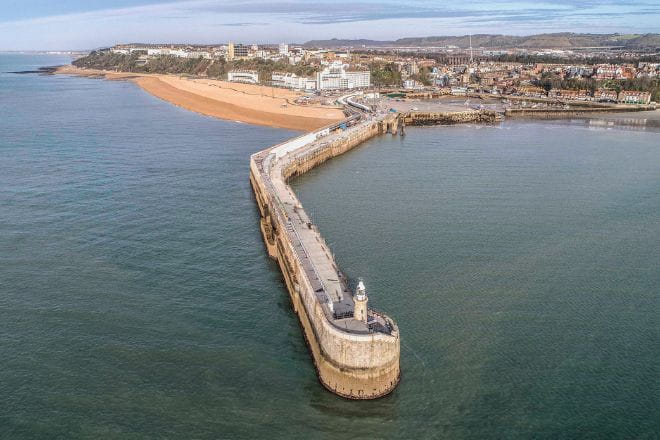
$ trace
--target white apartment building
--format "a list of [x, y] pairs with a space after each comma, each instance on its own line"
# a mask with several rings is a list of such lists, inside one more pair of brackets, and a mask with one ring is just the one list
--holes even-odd
[[109, 49], [113, 53], [129, 54], [137, 51], [140, 52], [146, 52], [147, 56], [151, 57], [162, 56], [171, 56], [185, 58], [197, 58], [201, 57], [207, 59], [213, 59], [215, 54], [211, 51], [207, 50], [197, 50], [180, 48], [162, 47], [132, 47], [128, 48], [118, 47]]
[[403, 85], [404, 89], [412, 90], [416, 89], [420, 89], [423, 88], [423, 85], [417, 81], [412, 79], [407, 79], [403, 81]]
[[370, 71], [345, 71], [346, 66], [340, 63], [333, 63], [317, 74], [317, 88], [320, 90], [343, 89], [366, 88], [370, 87]]
[[350, 71], [346, 73], [349, 83], [349, 89], [352, 82], [354, 88], [367, 88], [371, 86], [370, 71]]
[[288, 56], [289, 54], [289, 45], [285, 43], [280, 43], [279, 46], [279, 54], [284, 56]]
[[211, 53], [207, 51], [189, 51], [191, 52], [187, 52], [186, 56], [189, 58], [197, 58], [201, 57], [205, 59], [213, 59], [213, 57]]
[[298, 64], [299, 63], [303, 60], [303, 57], [299, 55], [290, 55], [288, 58], [288, 60], [289, 64], [294, 65]]
[[147, 55], [152, 56], [166, 55], [170, 56], [181, 57], [188, 57], [188, 52], [182, 49], [158, 48], [147, 48]]
[[302, 90], [316, 90], [316, 80], [313, 78], [307, 78], [298, 76], [293, 73], [273, 72], [271, 79], [273, 86]]
[[121, 47], [114, 47], [110, 49], [111, 54], [112, 53], [117, 53], [126, 55], [138, 51], [146, 51], [147, 49], [143, 47], [131, 47], [127, 48]]
[[255, 84], [259, 83], [259, 79], [258, 72], [254, 71], [229, 71], [228, 74], [228, 81], [232, 82], [236, 82], [251, 83]]

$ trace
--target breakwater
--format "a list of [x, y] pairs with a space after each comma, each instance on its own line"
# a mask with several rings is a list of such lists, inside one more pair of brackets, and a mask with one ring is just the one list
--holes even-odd
[[298, 317], [320, 381], [329, 390], [341, 396], [352, 399], [374, 399], [388, 394], [397, 386], [400, 376], [400, 342], [398, 326], [391, 318], [368, 307], [368, 299], [365, 286], [361, 281], [353, 292], [349, 288], [349, 281], [337, 266], [331, 251], [288, 184], [288, 180], [309, 170], [339, 155], [382, 133], [401, 134], [406, 124], [415, 125], [449, 124], [471, 122], [494, 122], [502, 118], [497, 113], [485, 110], [475, 111], [431, 113], [392, 113], [375, 115], [367, 113], [364, 106], [346, 99], [343, 103], [363, 110], [359, 112], [349, 110], [352, 115], [343, 121], [295, 138], [252, 155], [250, 163], [250, 180], [261, 216], [260, 227], [269, 256], [278, 261], [294, 310]]
[[392, 319], [367, 307], [367, 295], [363, 283], [359, 284], [354, 294], [349, 289], [348, 280], [339, 269], [329, 248], [287, 183], [289, 179], [349, 150], [385, 130], [385, 126], [392, 116], [366, 117], [357, 114], [345, 121], [304, 135], [257, 153], [251, 157], [250, 179], [261, 215], [260, 226], [269, 255], [278, 261], [294, 310], [297, 314], [320, 381], [329, 390], [343, 397], [354, 399], [373, 399], [390, 393], [398, 384], [400, 375], [400, 344], [398, 327]]
[[491, 110], [467, 110], [469, 111], [451, 112], [409, 112], [401, 115], [401, 118], [406, 125], [447, 125], [461, 123], [491, 123], [501, 121], [503, 117], [498, 113]]
[[597, 107], [574, 107], [566, 109], [562, 108], [509, 108], [505, 110], [505, 116], [512, 118], [537, 118], [542, 119], [576, 117], [592, 114], [612, 113], [623, 112], [635, 112], [655, 110], [655, 106], [639, 105], [637, 106], [619, 106]]

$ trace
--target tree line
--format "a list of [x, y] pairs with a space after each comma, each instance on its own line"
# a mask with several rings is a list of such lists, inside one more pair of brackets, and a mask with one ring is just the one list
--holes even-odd
[[310, 64], [302, 63], [292, 65], [285, 61], [264, 60], [259, 58], [244, 60], [236, 60], [228, 62], [222, 58], [214, 59], [206, 59], [202, 57], [194, 58], [187, 58], [165, 55], [149, 57], [146, 61], [139, 57], [146, 55], [146, 51], [134, 51], [129, 54], [114, 53], [107, 51], [93, 51], [88, 55], [74, 61], [74, 65], [81, 68], [139, 73], [184, 74], [221, 79], [226, 78], [227, 72], [234, 70], [253, 70], [259, 72], [260, 79], [269, 80], [273, 72], [281, 72], [292, 73], [306, 77], [314, 74], [318, 68]]

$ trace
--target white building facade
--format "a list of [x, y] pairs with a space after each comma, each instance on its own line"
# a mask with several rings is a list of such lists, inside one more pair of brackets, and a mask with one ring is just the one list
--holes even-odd
[[254, 71], [229, 71], [228, 74], [228, 81], [233, 82], [239, 82], [256, 84], [259, 83], [259, 77], [258, 72]]
[[316, 80], [313, 78], [300, 77], [293, 73], [273, 72], [271, 79], [273, 87], [274, 86], [302, 90], [316, 90]]
[[362, 88], [368, 88], [371, 84], [369, 71], [349, 71], [345, 70], [346, 66], [340, 63], [334, 63], [329, 66], [317, 74], [317, 88], [320, 90], [345, 89]]

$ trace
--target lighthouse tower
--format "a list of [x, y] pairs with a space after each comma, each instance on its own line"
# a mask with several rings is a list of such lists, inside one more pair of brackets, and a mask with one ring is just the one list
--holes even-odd
[[365, 287], [363, 281], [360, 280], [357, 287], [354, 297], [354, 318], [363, 322], [367, 322], [367, 306], [368, 300]]

